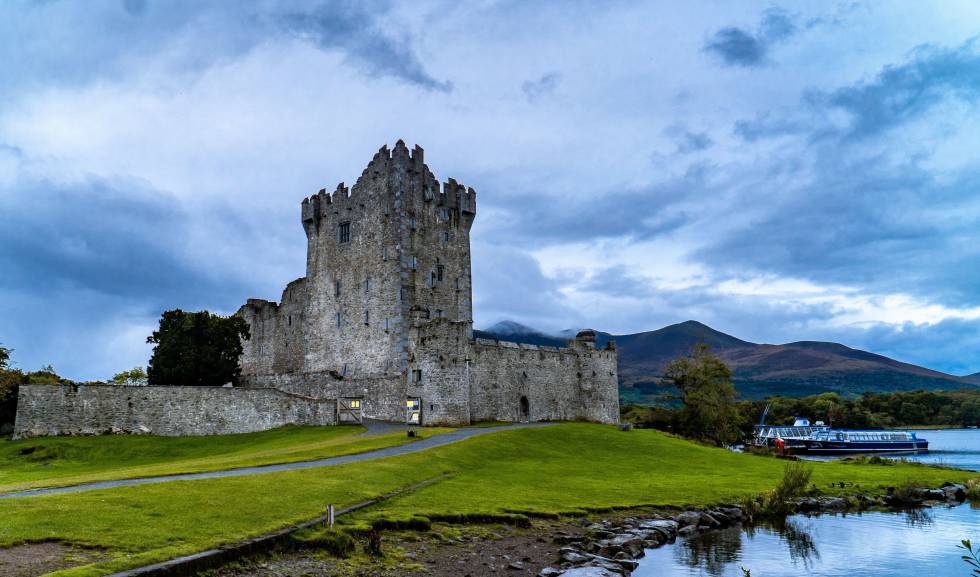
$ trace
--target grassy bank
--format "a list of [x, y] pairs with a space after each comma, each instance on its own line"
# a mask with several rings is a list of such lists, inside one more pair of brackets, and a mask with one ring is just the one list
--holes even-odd
[[[403, 431], [368, 436], [362, 435], [366, 430], [361, 426], [339, 427], [287, 427], [263, 432], [224, 436], [186, 437], [132, 436], [127, 435], [92, 437], [52, 437], [0, 442], [0, 493], [40, 487], [59, 486], [96, 481], [184, 473], [190, 473], [331, 457], [368, 451], [411, 442]], [[426, 436], [439, 434], [452, 429], [426, 429]]]
[[[553, 514], [614, 507], [657, 506], [693, 506], [732, 501], [773, 488], [782, 475], [784, 461], [697, 445], [654, 431], [621, 432], [612, 427], [581, 424], [564, 425], [490, 433], [469, 440], [406, 456], [326, 468], [234, 478], [179, 482], [62, 495], [0, 500], [0, 546], [26, 541], [57, 540], [108, 549], [117, 558], [96, 565], [59, 572], [58, 576], [92, 576], [185, 554], [278, 528], [321, 513], [326, 503], [348, 504], [448, 472], [448, 478], [369, 510], [362, 517], [399, 519], [414, 515], [496, 514], [514, 512]], [[946, 481], [962, 481], [977, 474], [908, 464], [876, 465], [845, 463], [814, 463], [813, 481], [819, 488], [840, 482], [855, 484], [838, 492], [877, 491], [912, 480], [934, 486]]]

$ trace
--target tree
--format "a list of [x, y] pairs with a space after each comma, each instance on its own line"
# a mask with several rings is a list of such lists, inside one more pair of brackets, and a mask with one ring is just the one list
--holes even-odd
[[113, 376], [110, 382], [121, 385], [146, 385], [148, 380], [146, 371], [141, 367], [137, 366], [130, 370], [118, 373]]
[[155, 344], [147, 373], [149, 385], [219, 386], [225, 383], [237, 381], [241, 371], [239, 359], [242, 353], [242, 340], [250, 338], [248, 323], [239, 316], [223, 317], [206, 311], [190, 312], [175, 309], [163, 313], [158, 329], [146, 341]]
[[8, 368], [9, 359], [10, 357], [11, 349], [1, 346], [0, 347], [0, 369], [4, 369]]
[[715, 443], [719, 445], [737, 442], [739, 438], [739, 418], [734, 404], [736, 392], [731, 380], [732, 373], [729, 367], [716, 356], [710, 353], [708, 345], [700, 343], [693, 347], [690, 356], [683, 356], [673, 361], [667, 366], [665, 374], [681, 392], [684, 405], [677, 415], [677, 430], [686, 436]]

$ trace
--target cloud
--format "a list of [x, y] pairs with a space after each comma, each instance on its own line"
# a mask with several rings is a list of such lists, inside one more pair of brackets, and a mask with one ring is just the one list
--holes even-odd
[[711, 147], [715, 143], [706, 131], [695, 132], [688, 129], [682, 125], [675, 124], [667, 128], [663, 133], [674, 140], [676, 147], [676, 152], [680, 154], [687, 154], [702, 151]]
[[290, 32], [309, 38], [318, 46], [325, 49], [344, 49], [349, 59], [363, 67], [369, 74], [396, 77], [430, 90], [449, 92], [454, 88], [452, 82], [445, 80], [437, 80], [428, 73], [412, 47], [411, 37], [405, 35], [397, 36], [383, 28], [376, 15], [386, 9], [386, 3], [353, 1], [324, 4], [307, 11], [285, 13], [279, 18]]
[[554, 92], [561, 80], [561, 75], [556, 72], [551, 72], [543, 75], [539, 78], [523, 82], [521, 86], [522, 91], [529, 102], [535, 102], [543, 96]]
[[719, 58], [723, 64], [730, 66], [755, 67], [765, 63], [770, 49], [776, 44], [786, 40], [796, 33], [797, 27], [789, 14], [779, 9], [773, 8], [764, 12], [756, 32], [751, 32], [739, 27], [730, 26], [719, 29], [706, 40], [703, 49]]

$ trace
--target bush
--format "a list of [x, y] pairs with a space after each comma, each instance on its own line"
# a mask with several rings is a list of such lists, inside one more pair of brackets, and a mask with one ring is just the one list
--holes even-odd
[[348, 532], [334, 528], [330, 529], [326, 529], [309, 534], [303, 533], [294, 535], [293, 542], [297, 547], [307, 549], [316, 549], [321, 550], [338, 557], [348, 557], [354, 552], [356, 547], [355, 540]]

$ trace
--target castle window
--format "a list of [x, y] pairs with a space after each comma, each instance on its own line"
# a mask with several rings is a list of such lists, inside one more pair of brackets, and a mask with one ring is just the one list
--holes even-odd
[[410, 224], [411, 230], [416, 230], [417, 226], [417, 220], [414, 216], [410, 218]]
[[339, 297], [341, 293], [341, 283], [339, 280], [335, 281], [335, 289], [334, 293], [335, 297]]
[[460, 290], [460, 280], [457, 276], [454, 280], [454, 286], [455, 290]]
[[390, 329], [390, 318], [386, 317], [385, 316], [384, 323], [384, 330], [387, 331]]
[[370, 278], [368, 277], [369, 278], [365, 278], [364, 284], [364, 288], [365, 292], [369, 292], [370, 290]]
[[448, 231], [443, 231], [442, 235], [444, 243], [445, 242], [449, 242], [451, 239], [451, 233]]
[[412, 372], [413, 378], [413, 382], [418, 383], [420, 383], [422, 379], [422, 373], [421, 369], [414, 369]]
[[369, 310], [365, 310], [364, 317], [364, 324], [369, 326], [370, 322], [370, 314]]
[[411, 269], [416, 271], [417, 267], [417, 257], [413, 255], [411, 258]]
[[444, 271], [445, 267], [441, 264], [437, 264], [436, 267], [436, 280], [440, 282], [444, 281]]
[[289, 326], [291, 326], [291, 315], [288, 315], [287, 320], [288, 327]]
[[382, 260], [387, 261], [388, 259], [388, 247], [384, 246], [382, 250]]
[[342, 321], [341, 313], [338, 311], [336, 314], [336, 325], [338, 328], [341, 327]]
[[441, 220], [448, 220], [449, 216], [449, 209], [446, 207], [440, 207], [439, 210], [438, 215]]
[[436, 273], [432, 272], [430, 276], [430, 287], [434, 287], [436, 284]]
[[436, 309], [435, 312], [435, 318], [443, 318], [444, 316], [444, 311], [441, 309]]
[[338, 242], [342, 244], [350, 242], [351, 238], [350, 225], [352, 224], [349, 222], [339, 223], [338, 230]]

